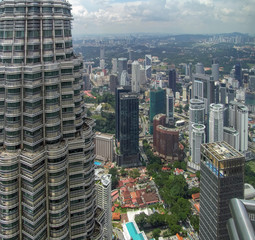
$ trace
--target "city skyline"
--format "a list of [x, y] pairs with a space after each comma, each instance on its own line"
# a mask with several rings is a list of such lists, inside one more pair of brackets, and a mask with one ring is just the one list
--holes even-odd
[[251, 11], [255, 6], [255, 2], [251, 0], [239, 1], [227, 0], [223, 2], [218, 0], [184, 0], [180, 1], [176, 0], [138, 0], [90, 0], [84, 1], [78, 0], [70, 0], [72, 7], [72, 12], [74, 17], [73, 28], [74, 37], [80, 37], [89, 34], [144, 33], [157, 33], [180, 34], [184, 33], [191, 34], [210, 34], [215, 33], [238, 32], [255, 34], [254, 28], [252, 28], [252, 21], [255, 17], [255, 13]]

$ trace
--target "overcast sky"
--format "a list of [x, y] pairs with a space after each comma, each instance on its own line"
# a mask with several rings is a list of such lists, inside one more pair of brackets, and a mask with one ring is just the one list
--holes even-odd
[[68, 0], [72, 5], [72, 12], [74, 17], [73, 28], [73, 36], [92, 34], [119, 33], [166, 33], [172, 34], [193, 33], [216, 33], [239, 32], [255, 34], [255, 0]]

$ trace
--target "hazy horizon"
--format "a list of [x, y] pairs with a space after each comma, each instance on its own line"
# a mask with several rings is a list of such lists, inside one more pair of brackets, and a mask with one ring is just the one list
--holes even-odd
[[237, 32], [255, 35], [255, 28], [253, 27], [255, 2], [254, 0], [224, 0], [153, 0], [70, 0], [73, 9], [72, 11], [74, 19], [73, 24], [73, 35], [77, 37], [86, 35], [123, 34], [149, 33], [172, 34], [215, 34]]

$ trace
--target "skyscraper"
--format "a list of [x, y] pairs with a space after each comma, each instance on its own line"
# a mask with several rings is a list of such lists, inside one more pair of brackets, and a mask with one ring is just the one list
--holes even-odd
[[189, 111], [189, 137], [190, 147], [192, 143], [192, 125], [195, 124], [205, 124], [205, 105], [203, 101], [198, 99], [192, 99], [190, 100]]
[[172, 88], [172, 90], [174, 94], [175, 97], [176, 89], [176, 70], [174, 69], [170, 69], [169, 74], [169, 81], [168, 85], [171, 90]]
[[9, 52], [1, 50], [0, 77], [1, 91], [6, 97], [1, 99], [1, 114], [2, 128], [1, 132], [0, 169], [1, 192], [0, 199], [0, 239], [100, 239], [102, 235], [102, 225], [95, 220], [96, 203], [95, 199], [94, 164], [93, 121], [86, 118], [84, 101], [82, 97], [82, 80], [83, 61], [81, 57], [76, 56], [73, 52], [71, 29], [71, 6], [66, 0], [44, 1], [24, 1], [0, 2], [0, 27], [1, 44], [6, 45]]
[[224, 106], [221, 104], [211, 104], [210, 106], [209, 125], [209, 142], [214, 142], [223, 141], [223, 134], [224, 118], [223, 114], [224, 110]]
[[173, 93], [171, 89], [167, 88], [166, 91], [166, 124], [174, 124], [174, 97]]
[[212, 74], [214, 81], [219, 81], [219, 64], [217, 63], [213, 63], [212, 66]]
[[192, 98], [200, 99], [204, 101], [205, 105], [205, 113], [208, 114], [210, 106], [210, 104], [215, 102], [215, 89], [214, 91], [215, 86], [214, 82], [213, 77], [209, 76], [210, 75], [198, 74], [193, 74], [192, 77]]
[[201, 63], [197, 63], [195, 66], [196, 75], [197, 74], [205, 74], [204, 67], [205, 66]]
[[226, 224], [231, 215], [229, 208], [229, 201], [233, 198], [243, 198], [244, 192], [244, 156], [239, 152], [225, 142], [219, 142], [215, 143], [201, 144], [201, 160], [200, 164], [201, 168], [200, 193], [200, 215], [199, 238], [201, 240], [225, 240], [229, 239]]
[[127, 58], [118, 58], [117, 65], [118, 80], [120, 84], [121, 76], [122, 73], [125, 69], [127, 72]]
[[241, 87], [243, 86], [242, 77], [242, 68], [240, 63], [237, 63], [234, 68], [235, 70], [234, 76], [237, 81], [238, 79], [239, 85]]
[[239, 151], [239, 135], [238, 131], [231, 127], [224, 127], [223, 130], [224, 130], [223, 135], [223, 140], [225, 141], [237, 150]]
[[140, 68], [141, 68], [139, 63], [138, 61], [134, 61], [132, 64], [132, 81], [131, 79], [132, 92], [139, 93], [140, 93]]
[[151, 79], [151, 70], [152, 60], [152, 56], [150, 55], [145, 55], [145, 67], [144, 65], [145, 69], [146, 79]]
[[120, 145], [118, 158], [117, 162], [119, 166], [127, 167], [131, 167], [138, 166], [139, 162], [139, 102], [138, 95], [134, 93], [127, 93], [123, 92], [119, 94], [119, 134], [118, 138]]
[[203, 143], [205, 143], [205, 125], [201, 124], [194, 124], [192, 125], [192, 129], [191, 136], [192, 134], [191, 148], [191, 152], [192, 162], [199, 165], [200, 163], [201, 154], [200, 150], [202, 142]]
[[160, 113], [166, 114], [166, 93], [164, 89], [160, 89], [160, 88], [158, 89], [151, 89], [150, 92], [150, 111], [149, 115], [150, 119], [150, 134], [153, 134], [153, 120], [154, 116]]
[[243, 152], [248, 150], [248, 107], [243, 104], [233, 101], [229, 103], [229, 126], [232, 127], [238, 131], [239, 135], [239, 151]]
[[95, 171], [96, 179], [95, 177], [96, 183], [96, 195], [97, 205], [105, 211], [105, 219], [103, 227], [104, 229], [104, 237], [103, 239], [107, 240], [112, 239], [112, 215], [111, 208], [112, 204], [111, 199], [111, 174], [105, 174], [103, 169], [96, 169]]
[[116, 74], [117, 72], [117, 65], [118, 63], [117, 58], [112, 58], [112, 74]]
[[115, 126], [116, 124], [115, 131], [115, 137], [117, 142], [121, 141], [120, 140], [120, 126], [121, 128], [120, 121], [120, 94], [123, 93], [127, 93], [131, 91], [131, 87], [125, 86], [127, 87], [120, 87], [116, 88], [115, 93]]

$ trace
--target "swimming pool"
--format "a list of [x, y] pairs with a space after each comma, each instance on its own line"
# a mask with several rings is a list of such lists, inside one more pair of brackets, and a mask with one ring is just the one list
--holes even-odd
[[126, 224], [127, 229], [129, 233], [133, 240], [144, 240], [144, 236], [143, 238], [142, 233], [140, 233], [138, 234], [136, 229], [135, 228], [134, 224], [131, 222], [130, 222]]
[[94, 164], [98, 166], [102, 165], [101, 164], [100, 162], [96, 162], [95, 160]]

